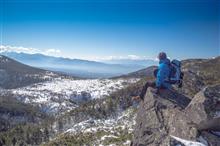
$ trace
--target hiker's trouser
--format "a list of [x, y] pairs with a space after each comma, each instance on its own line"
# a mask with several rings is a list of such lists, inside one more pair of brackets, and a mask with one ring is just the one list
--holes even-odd
[[148, 88], [148, 87], [152, 87], [155, 88], [156, 86], [156, 82], [154, 81], [151, 82], [149, 81], [147, 82], [146, 83], [143, 87], [140, 95], [141, 100], [142, 99], [144, 99], [145, 94]]

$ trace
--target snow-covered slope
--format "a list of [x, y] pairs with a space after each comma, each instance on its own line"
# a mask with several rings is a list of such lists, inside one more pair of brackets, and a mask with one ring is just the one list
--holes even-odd
[[100, 98], [107, 96], [112, 92], [125, 87], [130, 83], [133, 83], [139, 80], [134, 78], [132, 79], [117, 79], [113, 80], [107, 79], [77, 80], [71, 79], [65, 79], [57, 78], [50, 81], [33, 84], [29, 86], [14, 89], [2, 90], [0, 94], [11, 94], [12, 96], [25, 103], [29, 103], [35, 105], [40, 106], [42, 110], [48, 113], [62, 113], [74, 109], [79, 103], [87, 101], [91, 99]]
[[126, 127], [127, 129], [127, 130], [131, 132], [133, 131], [133, 127], [135, 123], [135, 116], [130, 113], [132, 113], [134, 112], [132, 108], [129, 109], [121, 113], [120, 114], [117, 118], [101, 119], [95, 119], [97, 120], [91, 119], [75, 124], [72, 128], [67, 129], [65, 133], [76, 134], [80, 132], [87, 133], [95, 133], [100, 130], [108, 131], [112, 134], [118, 132], [113, 129], [121, 128], [123, 131]]
[[[131, 142], [131, 138], [133, 135], [133, 127], [134, 129], [136, 115], [135, 108], [130, 108], [122, 112], [116, 117], [112, 118], [110, 117], [107, 119], [91, 119], [93, 118], [77, 123], [76, 123], [72, 126], [64, 131], [64, 132], [59, 134], [56, 138], [53, 139], [48, 143], [45, 145], [51, 146], [49, 145], [62, 144], [61, 145], [66, 142], [64, 141], [70, 139], [71, 142], [76, 142], [73, 144], [79, 145], [83, 144], [104, 146], [105, 145], [118, 145], [129, 146]], [[76, 143], [78, 142], [83, 142], [81, 143]]]

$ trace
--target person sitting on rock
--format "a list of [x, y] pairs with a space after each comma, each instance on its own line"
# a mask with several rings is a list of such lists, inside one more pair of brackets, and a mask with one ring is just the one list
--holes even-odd
[[166, 53], [162, 52], [160, 52], [158, 56], [159, 62], [159, 66], [156, 72], [156, 81], [150, 82], [151, 81], [146, 82], [146, 83], [143, 87], [140, 95], [138, 96], [133, 97], [134, 101], [136, 99], [140, 99], [144, 100], [144, 97], [148, 87], [152, 87], [155, 88], [155, 93], [159, 93], [159, 90], [162, 89], [167, 89], [171, 87], [171, 84], [168, 82], [166, 82], [169, 77], [170, 71], [169, 64], [170, 66], [170, 61], [167, 57]]

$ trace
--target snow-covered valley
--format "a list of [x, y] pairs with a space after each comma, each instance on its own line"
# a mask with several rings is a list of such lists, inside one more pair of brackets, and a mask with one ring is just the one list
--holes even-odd
[[139, 79], [135, 78], [129, 79], [92, 79], [82, 80], [68, 79], [56, 78], [46, 82], [44, 82], [33, 84], [29, 86], [13, 89], [1, 89], [0, 95], [9, 94], [21, 101], [25, 103], [31, 104], [35, 106], [39, 106], [42, 111], [52, 114], [63, 113], [71, 110], [78, 106], [78, 104], [94, 99], [99, 98], [103, 98], [113, 92], [123, 88], [129, 85], [129, 84], [137, 82]]
[[[59, 143], [64, 139], [71, 138], [71, 145], [80, 145], [84, 144], [95, 145], [107, 145], [111, 144], [124, 145], [129, 145], [132, 135], [135, 115], [135, 108], [130, 107], [132, 104], [129, 97], [133, 95], [130, 86], [135, 87], [140, 78], [135, 76], [129, 77], [117, 77], [110, 79], [82, 79], [78, 77], [66, 75], [61, 73], [36, 68], [22, 64], [14, 60], [4, 56], [0, 56], [0, 80], [0, 103], [1, 105], [0, 110], [1, 114], [0, 121], [0, 125], [3, 135], [0, 134], [0, 145], [14, 145], [14, 143], [19, 143], [22, 145], [39, 145], [43, 144], [48, 145], [54, 145], [53, 142], [58, 142], [60, 146], [67, 142]], [[11, 137], [5, 140], [5, 135], [14, 135], [18, 136], [11, 141]], [[18, 129], [25, 131], [23, 136], [21, 133], [17, 133]]]

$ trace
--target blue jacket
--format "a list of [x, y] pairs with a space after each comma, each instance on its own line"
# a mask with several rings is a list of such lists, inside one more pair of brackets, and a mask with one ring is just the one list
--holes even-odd
[[156, 87], [160, 88], [161, 87], [170, 88], [171, 86], [171, 84], [164, 81], [169, 79], [170, 69], [169, 67], [170, 61], [169, 59], [163, 59], [165, 60], [160, 60], [159, 63], [158, 71], [157, 76], [156, 83]]

